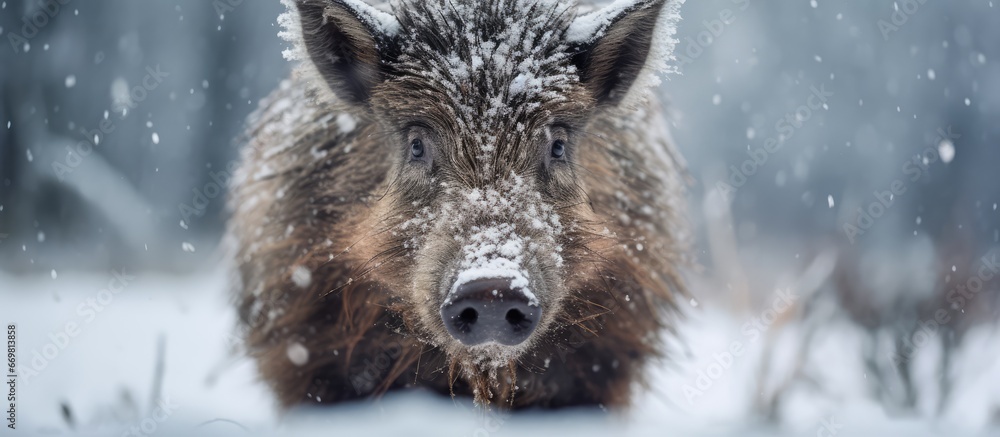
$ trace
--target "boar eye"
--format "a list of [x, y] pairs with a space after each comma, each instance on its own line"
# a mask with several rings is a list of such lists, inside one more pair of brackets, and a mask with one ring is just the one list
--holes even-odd
[[552, 142], [551, 147], [551, 157], [554, 158], [559, 159], [563, 157], [565, 153], [565, 142], [561, 139], [557, 139]]
[[411, 141], [410, 147], [411, 149], [411, 156], [416, 159], [424, 157], [425, 152], [423, 143], [420, 138], [416, 138]]

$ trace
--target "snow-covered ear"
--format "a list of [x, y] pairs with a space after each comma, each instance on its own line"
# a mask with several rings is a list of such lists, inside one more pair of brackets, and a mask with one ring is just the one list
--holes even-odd
[[384, 78], [383, 59], [393, 37], [399, 26], [395, 16], [377, 9], [360, 0], [295, 0], [301, 31], [302, 42], [309, 59], [337, 97], [353, 104], [362, 104], [367, 101], [371, 88]]
[[645, 92], [645, 88], [658, 84], [657, 72], [666, 71], [666, 61], [671, 55], [674, 43], [672, 36], [675, 31], [677, 12], [682, 0], [618, 0], [604, 8], [578, 17], [572, 22], [567, 31], [567, 40], [576, 47], [573, 61], [576, 65], [582, 83], [590, 90], [600, 106], [619, 106], [633, 88], [641, 88], [638, 92]]

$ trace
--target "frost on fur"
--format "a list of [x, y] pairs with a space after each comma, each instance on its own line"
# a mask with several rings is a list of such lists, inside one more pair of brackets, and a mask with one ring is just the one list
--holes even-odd
[[414, 385], [504, 408], [556, 408], [585, 404], [626, 405], [632, 388], [642, 385], [644, 364], [664, 354], [659, 337], [670, 328], [677, 295], [684, 292], [676, 269], [684, 264], [687, 236], [683, 213], [682, 163], [671, 143], [652, 86], [669, 61], [680, 0], [621, 0], [590, 11], [556, 0], [402, 0], [373, 6], [358, 0], [283, 0], [290, 10], [280, 18], [283, 37], [292, 44], [285, 55], [300, 65], [251, 118], [243, 166], [233, 181], [231, 234], [236, 242], [241, 317], [248, 328], [247, 346], [283, 404], [348, 401]]
[[[361, 0], [281, 0], [290, 9], [277, 19], [283, 30], [278, 34], [292, 45], [284, 53], [287, 60], [302, 61], [302, 71], [324, 75], [323, 71], [312, 71], [317, 62], [309, 62], [308, 43], [303, 37], [301, 8], [318, 5], [330, 10], [331, 5], [340, 5], [385, 44], [394, 45], [407, 54], [437, 53], [432, 61], [422, 58], [425, 67], [438, 67], [429, 72], [452, 86], [485, 71], [507, 87], [496, 90], [512, 97], [522, 93], [529, 101], [532, 93], [541, 93], [561, 80], [579, 79], [579, 73], [573, 65], [557, 67], [567, 55], [596, 44], [619, 24], [620, 28], [639, 27], [637, 33], [652, 43], [642, 52], [631, 82], [614, 103], [632, 107], [642, 102], [650, 91], [660, 83], [660, 75], [677, 71], [672, 64], [679, 10], [685, 0], [616, 0], [597, 9], [554, 0], [510, 0], [491, 3], [493, 8], [505, 8], [512, 13], [499, 37], [483, 39], [483, 31], [492, 32], [493, 23], [478, 23], [472, 19], [484, 5], [475, 2], [399, 0], [372, 5]], [[434, 41], [434, 46], [428, 46], [413, 29], [402, 29], [399, 16], [407, 16], [417, 25], [440, 32], [441, 41]], [[647, 11], [654, 15], [643, 22], [623, 20]], [[544, 50], [560, 46], [564, 52]], [[496, 99], [499, 108], [505, 100], [501, 97]], [[441, 50], [435, 45], [444, 45], [451, 50]], [[636, 62], [619, 58], [617, 62]], [[562, 30], [560, 23], [569, 23]], [[541, 52], [551, 56], [538, 56]]]

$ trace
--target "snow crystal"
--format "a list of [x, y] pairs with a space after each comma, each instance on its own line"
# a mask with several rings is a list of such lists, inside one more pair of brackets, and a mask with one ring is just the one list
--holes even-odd
[[53, 279], [57, 279], [57, 273], [55, 269], [52, 269], [50, 273], [51, 278]]
[[832, 195], [828, 195], [828, 204], [829, 208], [833, 208], [835, 206], [835, 202], [833, 197]]
[[360, 0], [343, 0], [345, 4], [352, 8], [366, 24], [373, 27], [382, 33], [388, 36], [392, 36], [399, 32], [400, 25], [397, 19], [394, 15], [382, 11]]
[[153, 134], [152, 132], [152, 140], [153, 144], [159, 144], [160, 139], [158, 133], [154, 132]]
[[73, 75], [68, 75], [65, 79], [65, 87], [68, 88], [72, 88], [75, 86], [76, 82], [76, 77]]
[[357, 126], [357, 121], [350, 114], [346, 113], [342, 113], [337, 116], [335, 121], [340, 132], [345, 134], [354, 131]]
[[290, 61], [300, 61], [308, 59], [304, 48], [301, 42], [301, 24], [294, 0], [281, 0], [281, 3], [286, 6], [287, 10], [278, 17], [278, 22], [282, 29], [277, 35], [288, 42], [292, 43], [292, 47], [283, 51], [283, 57]]
[[292, 281], [300, 288], [305, 288], [310, 285], [312, 280], [311, 271], [303, 265], [298, 265], [293, 267], [291, 277]]
[[310, 149], [310, 152], [313, 157], [318, 160], [326, 157], [328, 153], [327, 150], [320, 150], [318, 146], [317, 146]]
[[520, 94], [537, 93], [541, 92], [543, 89], [543, 80], [534, 76], [530, 73], [522, 73], [514, 78], [509, 87], [509, 91], [512, 96], [515, 96]]
[[940, 142], [938, 146], [938, 151], [942, 161], [946, 164], [951, 162], [955, 155], [955, 148], [953, 143], [950, 140], [946, 139]]
[[[265, 168], [269, 165], [267, 159], [280, 154], [290, 149], [296, 144], [294, 131], [296, 127], [317, 122], [325, 126], [328, 121], [334, 116], [330, 114], [320, 120], [316, 119], [318, 115], [315, 105], [305, 105], [298, 103], [308, 99], [306, 92], [302, 87], [291, 88], [291, 81], [285, 80], [280, 83], [281, 90], [292, 90], [288, 94], [265, 104], [266, 111], [258, 116], [274, 121], [266, 124], [260, 135], [284, 140], [262, 145], [262, 155]], [[273, 173], [270, 169], [259, 168], [258, 172], [262, 172], [261, 177], [254, 176], [256, 180], [268, 177]]]
[[[282, 4], [288, 9], [278, 17], [278, 22], [283, 30], [278, 33], [279, 37], [292, 44], [292, 47], [282, 52], [284, 58], [290, 61], [304, 61], [309, 59], [301, 38], [302, 31], [301, 24], [295, 0], [281, 0]], [[399, 32], [400, 24], [395, 16], [370, 5], [361, 0], [344, 0], [345, 4], [350, 7], [365, 24], [388, 36], [392, 36]]]
[[604, 8], [579, 17], [573, 22], [567, 31], [566, 37], [569, 41], [582, 43], [591, 42], [602, 35], [605, 30], [617, 16], [621, 15], [626, 10], [636, 5], [639, 0], [617, 0]]
[[[679, 10], [684, 0], [669, 1], [664, 7], [653, 31], [652, 44], [645, 66], [624, 99], [623, 105], [628, 106], [644, 99], [649, 89], [659, 85], [660, 81], [658, 74], [676, 72], [676, 68], [667, 64], [675, 59], [673, 52], [677, 41], [674, 37], [680, 17]], [[591, 42], [602, 36], [615, 17], [644, 1], [642, 0], [616, 0], [612, 4], [593, 12], [576, 18], [567, 31], [567, 39], [571, 42]]]
[[464, 270], [459, 273], [450, 291], [449, 295], [453, 293], [462, 285], [478, 279], [497, 278], [510, 278], [510, 288], [517, 289], [528, 299], [528, 306], [538, 306], [539, 304], [537, 297], [531, 290], [529, 286], [529, 281], [525, 273], [517, 262], [502, 258], [493, 258], [481, 267], [473, 268]]
[[305, 346], [298, 342], [291, 342], [286, 349], [286, 355], [291, 362], [297, 366], [303, 366], [309, 361], [309, 351]]
[[110, 90], [112, 101], [115, 106], [125, 108], [131, 105], [132, 102], [130, 94], [130, 88], [128, 83], [123, 77], [117, 77], [112, 81]]
[[258, 168], [254, 173], [252, 177], [254, 181], [258, 181], [272, 177], [275, 173], [274, 169], [265, 163]]
[[182, 250], [186, 252], [195, 252], [195, 248], [194, 247], [191, 243], [187, 242], [182, 242]]

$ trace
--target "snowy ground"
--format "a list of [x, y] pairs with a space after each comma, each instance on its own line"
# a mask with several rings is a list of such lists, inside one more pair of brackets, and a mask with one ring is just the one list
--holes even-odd
[[[845, 322], [828, 323], [804, 354], [805, 366], [816, 386], [787, 386], [776, 421], [761, 420], [759, 400], [774, 391], [769, 381], [783, 381], [797, 355], [796, 322], [776, 323], [754, 338], [741, 328], [750, 318], [723, 312], [709, 302], [695, 302], [680, 332], [689, 349], [656, 371], [655, 390], [639, 397], [633, 410], [619, 417], [590, 411], [512, 417], [482, 412], [447, 400], [414, 393], [392, 396], [375, 405], [354, 405], [278, 417], [266, 389], [255, 380], [252, 362], [228, 359], [234, 314], [227, 305], [223, 275], [216, 272], [188, 277], [117, 274], [126, 284], [118, 294], [101, 293], [116, 276], [60, 272], [53, 278], [0, 276], [0, 322], [17, 323], [19, 362], [40, 370], [34, 376], [22, 369], [18, 389], [18, 436], [73, 431], [86, 435], [127, 435], [130, 426], [144, 426], [158, 435], [225, 434], [359, 435], [363, 432], [384, 435], [470, 436], [543, 434], [572, 435], [929, 435], [1000, 435], [1000, 430], [986, 428], [1000, 401], [1000, 343], [995, 332], [982, 331], [959, 352], [959, 371], [964, 373], [953, 405], [937, 418], [891, 418], [867, 395], [857, 351], [862, 334]], [[708, 387], [689, 401], [684, 386], [698, 387], [699, 372], [708, 372]], [[720, 357], [738, 341], [744, 352], [730, 360]], [[766, 378], [759, 375], [764, 354], [773, 358]], [[154, 406], [153, 398], [167, 399], [166, 413]], [[42, 360], [47, 347], [51, 360]]]

